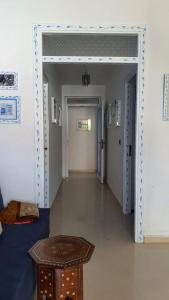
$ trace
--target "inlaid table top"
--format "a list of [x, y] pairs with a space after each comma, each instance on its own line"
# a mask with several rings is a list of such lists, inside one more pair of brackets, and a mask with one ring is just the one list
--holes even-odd
[[68, 236], [60, 235], [61, 236], [56, 236], [45, 239], [39, 240], [29, 251], [29, 253], [34, 260], [37, 264], [41, 264], [63, 269], [76, 265], [81, 264], [88, 262], [94, 250], [94, 245], [93, 245], [83, 238], [81, 237]]

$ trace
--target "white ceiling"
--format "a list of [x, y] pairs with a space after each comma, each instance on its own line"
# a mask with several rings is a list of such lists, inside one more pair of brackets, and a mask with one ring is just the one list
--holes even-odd
[[[62, 84], [81, 84], [82, 80], [82, 73], [83, 75], [85, 71], [90, 74], [91, 80], [91, 84], [99, 85], [103, 85], [106, 84], [108, 79], [112, 73], [117, 71], [118, 68], [124, 68], [124, 64], [80, 64], [76, 64], [72, 63], [70, 64], [55, 64], [56, 72], [58, 73], [61, 85]], [[126, 68], [128, 68], [130, 73], [130, 68], [132, 67], [133, 69], [133, 64], [131, 65], [125, 64]]]

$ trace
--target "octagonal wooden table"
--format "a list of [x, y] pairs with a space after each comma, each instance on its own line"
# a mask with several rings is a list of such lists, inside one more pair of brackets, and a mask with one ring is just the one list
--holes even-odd
[[94, 250], [94, 246], [82, 237], [66, 236], [61, 235], [52, 237], [38, 241], [29, 251], [29, 253], [35, 262], [37, 267], [37, 300], [42, 300], [46, 299], [55, 300], [83, 300], [83, 264], [89, 261], [92, 254]]

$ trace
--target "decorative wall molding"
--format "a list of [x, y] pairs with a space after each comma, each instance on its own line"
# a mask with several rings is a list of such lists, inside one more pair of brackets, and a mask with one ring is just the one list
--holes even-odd
[[36, 28], [40, 30], [44, 33], [90, 33], [103, 34], [107, 33], [114, 34], [119, 34], [123, 33], [130, 34], [136, 34], [146, 30], [146, 26], [144, 25], [124, 25], [104, 26], [100, 25], [96, 26], [88, 26], [74, 25], [54, 24], [47, 24], [43, 23], [45, 24], [34, 24], [32, 28]]
[[138, 44], [139, 48], [138, 49], [138, 53], [139, 61], [138, 65], [137, 82], [137, 97], [136, 120], [136, 157], [136, 181], [135, 202], [135, 240], [138, 242], [143, 243], [144, 229], [144, 188], [143, 184], [144, 176], [143, 153], [143, 148], [144, 128], [143, 124], [144, 120], [144, 97], [145, 75], [145, 29], [141, 30], [138, 36], [139, 37]]
[[96, 57], [88, 56], [90, 57], [84, 56], [75, 56], [77, 57], [71, 56], [43, 56], [42, 61], [42, 62], [51, 63], [60, 63], [64, 62], [71, 63], [103, 63], [101, 62], [108, 63], [138, 63], [138, 58], [136, 57]]
[[[141, 243], [143, 242], [143, 200], [144, 193], [143, 188], [143, 137], [144, 133], [143, 128], [144, 106], [144, 80], [145, 82], [144, 73], [145, 47], [145, 38], [146, 26], [128, 26], [124, 25], [120, 26], [94, 26], [84, 27], [79, 25], [77, 26], [50, 24], [36, 24], [33, 26], [34, 64], [34, 87], [35, 109], [35, 141], [36, 149], [35, 147], [36, 155], [36, 201], [41, 207], [45, 206], [44, 199], [44, 151], [43, 118], [43, 106], [42, 101], [43, 97], [42, 92], [42, 64], [46, 58], [42, 58], [42, 35], [46, 33], [70, 33], [89, 34], [93, 33], [100, 34], [124, 34], [128, 35], [130, 34], [137, 35], [138, 39], [138, 57], [137, 61], [131, 61], [138, 63], [138, 74], [137, 97], [137, 112], [136, 149], [136, 177], [135, 222], [135, 241]], [[107, 63], [107, 58], [101, 57], [102, 61], [97, 61], [97, 63]], [[79, 57], [72, 57], [70, 62], [78, 62]], [[85, 63], [89, 63], [88, 59], [81, 61]], [[113, 61], [108, 63], [114, 63], [116, 58], [113, 58]], [[67, 58], [65, 61], [63, 60], [59, 62], [68, 62]], [[51, 62], [54, 62], [50, 56]], [[130, 62], [126, 61], [126, 63], [132, 63]], [[135, 60], [137, 58], [131, 58]]]
[[164, 74], [163, 81], [163, 120], [165, 121], [169, 120], [169, 73], [165, 73], [167, 74]]

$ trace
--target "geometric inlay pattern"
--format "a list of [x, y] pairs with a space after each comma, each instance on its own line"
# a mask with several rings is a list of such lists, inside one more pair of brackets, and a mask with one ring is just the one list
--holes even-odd
[[76, 266], [78, 267], [73, 267], [65, 269], [60, 272], [59, 270], [56, 270], [57, 274], [57, 278], [56, 295], [57, 296], [56, 299], [67, 299], [67, 297], [74, 300], [78, 300], [83, 298], [83, 294], [82, 296], [83, 290], [83, 273], [82, 266]]
[[79, 34], [81, 35], [73, 34], [75, 35], [68, 34], [70, 35], [43, 35], [43, 56], [114, 56], [131, 57], [135, 57], [138, 55], [137, 42], [137, 36], [126, 36], [112, 35], [114, 36], [106, 35], [85, 35]]
[[62, 236], [49, 237], [51, 238], [41, 240], [36, 243], [29, 251], [29, 255], [30, 254], [37, 264], [45, 264], [49, 266], [54, 266], [57, 268], [63, 269], [72, 266], [77, 265], [88, 262], [94, 250], [94, 245], [93, 245], [83, 238], [79, 237], [67, 236], [60, 235]]
[[53, 270], [52, 270], [48, 268], [40, 268], [39, 273], [39, 281], [38, 285], [40, 290], [40, 295], [45, 295], [46, 297], [53, 298], [53, 291], [54, 279]]

